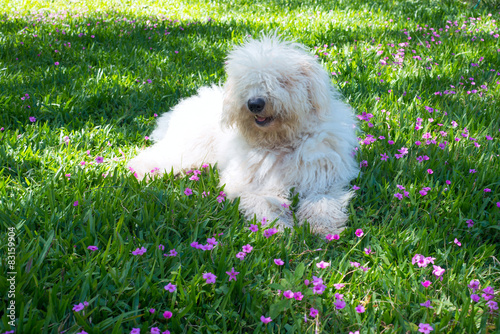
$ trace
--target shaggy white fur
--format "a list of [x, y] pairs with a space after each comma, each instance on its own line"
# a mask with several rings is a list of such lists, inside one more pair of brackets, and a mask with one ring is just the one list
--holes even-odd
[[251, 40], [233, 50], [228, 56], [226, 69], [227, 80], [224, 86], [202, 87], [195, 96], [183, 100], [169, 112], [162, 115], [151, 137], [156, 143], [131, 160], [130, 165], [140, 178], [158, 168], [160, 172], [178, 171], [200, 167], [203, 163], [217, 164], [220, 176], [220, 183], [225, 185], [224, 189], [229, 199], [240, 198], [240, 208], [247, 218], [278, 220], [280, 226], [293, 226], [293, 221], [289, 210], [284, 210], [282, 203], [290, 204], [288, 198], [292, 187], [299, 195], [299, 205], [296, 215], [301, 222], [307, 219], [315, 233], [340, 233], [347, 218], [345, 207], [353, 194], [346, 189], [350, 180], [358, 176], [358, 168], [352, 153], [357, 141], [354, 131], [355, 120], [349, 107], [341, 101], [339, 95], [331, 85], [329, 76], [316, 59], [307, 52], [303, 46], [274, 37], [264, 37], [259, 40]]

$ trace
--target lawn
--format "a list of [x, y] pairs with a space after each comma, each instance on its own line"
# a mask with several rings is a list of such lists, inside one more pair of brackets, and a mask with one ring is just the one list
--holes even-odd
[[[499, 331], [500, 245], [500, 14], [494, 2], [363, 0], [341, 1], [213, 1], [203, 0], [181, 1], [23, 1], [3, 0], [0, 9], [0, 223], [0, 333], [218, 333], [491, 333]], [[358, 115], [360, 175], [350, 184], [357, 194], [349, 206], [348, 228], [339, 235], [319, 236], [311, 234], [307, 223], [273, 235], [272, 222], [246, 221], [238, 212], [238, 202], [226, 200], [215, 166], [200, 166], [198, 182], [189, 173], [180, 176], [164, 175], [149, 183], [136, 181], [126, 162], [152, 143], [147, 139], [160, 115], [204, 85], [223, 83], [225, 54], [250, 36], [258, 37], [261, 31], [277, 33], [308, 46], [331, 74], [332, 81]]]

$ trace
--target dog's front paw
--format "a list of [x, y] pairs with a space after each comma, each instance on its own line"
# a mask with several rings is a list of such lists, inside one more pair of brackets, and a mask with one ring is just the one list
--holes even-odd
[[140, 156], [139, 156], [129, 161], [128, 166], [128, 168], [138, 180], [142, 180], [147, 174], [154, 173], [155, 169], [151, 169], [150, 166], [149, 166], [140, 159], [139, 160]]
[[333, 234], [337, 234], [343, 231], [348, 217], [343, 208], [342, 203], [333, 198], [321, 197], [320, 198], [306, 199], [301, 203], [298, 211], [297, 212], [297, 216], [301, 222], [307, 221], [310, 225], [313, 233], [324, 235], [331, 233]]

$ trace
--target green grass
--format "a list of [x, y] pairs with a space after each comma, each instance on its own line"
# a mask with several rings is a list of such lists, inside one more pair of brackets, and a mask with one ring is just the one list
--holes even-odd
[[[498, 310], [491, 311], [485, 300], [473, 302], [468, 284], [475, 278], [484, 287], [500, 288], [500, 203], [500, 102], [499, 14], [491, 1], [467, 3], [455, 1], [227, 1], [151, 2], [102, 1], [19, 3], [5, 0], [0, 10], [0, 244], [7, 246], [9, 227], [15, 227], [15, 265], [10, 268], [9, 247], [0, 247], [0, 332], [14, 329], [18, 333], [129, 333], [135, 327], [148, 334], [154, 326], [175, 333], [225, 333], [254, 332], [283, 333], [417, 333], [420, 323], [430, 324], [436, 333], [492, 333], [500, 330]], [[332, 74], [332, 80], [358, 114], [373, 113], [372, 126], [361, 120], [361, 140], [372, 134], [377, 141], [359, 146], [358, 160], [368, 162], [353, 184], [360, 188], [350, 206], [348, 227], [335, 242], [311, 234], [306, 224], [265, 239], [261, 230], [252, 234], [238, 211], [238, 203], [218, 202], [219, 186], [216, 168], [204, 168], [199, 182], [168, 174], [149, 183], [138, 182], [127, 168], [127, 161], [149, 143], [144, 139], [155, 127], [155, 113], [161, 114], [205, 84], [224, 83], [224, 57], [233, 45], [241, 43], [247, 35], [258, 36], [261, 31], [274, 31], [309, 46]], [[432, 264], [421, 268], [411, 263], [415, 253], [435, 258], [434, 264], [446, 269], [441, 280], [432, 275]], [[317, 295], [303, 282], [321, 276], [327, 290]], [[218, 243], [210, 252], [190, 247], [193, 240], [203, 244], [214, 235]], [[15, 299], [15, 328], [9, 325], [6, 306]], [[303, 292], [302, 301], [286, 299], [279, 291]], [[15, 298], [9, 297], [9, 272], [15, 272]], [[347, 307], [335, 310], [335, 293], [342, 293]], [[254, 248], [242, 261], [235, 257], [247, 243]], [[216, 284], [207, 284], [202, 274], [210, 272], [217, 276]], [[397, 200], [398, 185], [404, 186], [409, 197]], [[226, 274], [233, 266], [239, 274], [234, 282]], [[430, 133], [437, 143], [428, 145], [422, 134]], [[395, 64], [395, 55], [404, 49], [402, 65]], [[82, 311], [72, 311], [74, 304], [89, 302]], [[403, 146], [409, 153], [398, 160], [394, 157]], [[174, 283], [178, 289], [170, 294], [163, 287]], [[323, 270], [315, 265], [323, 260], [332, 264]], [[146, 254], [134, 256], [133, 250], [146, 247]], [[316, 319], [308, 315], [311, 307], [320, 311]], [[267, 326], [260, 321], [262, 315], [273, 318]], [[366, 272], [351, 265], [352, 261], [370, 269]], [[418, 192], [425, 186], [432, 188], [424, 197]], [[367, 309], [363, 314], [354, 310], [360, 303]], [[168, 321], [162, 316], [167, 309], [174, 314]], [[432, 310], [419, 305], [430, 299]], [[183, 195], [186, 187], [193, 189], [193, 196]], [[177, 257], [162, 255], [175, 248]], [[426, 279], [433, 283], [426, 289], [421, 285]], [[361, 238], [354, 236], [357, 229], [365, 231]], [[419, 163], [417, 157], [426, 155], [430, 159]], [[423, 128], [414, 130], [419, 117]], [[387, 161], [380, 160], [382, 153], [390, 155]], [[363, 250], [369, 247], [374, 251], [368, 256]], [[280, 257], [283, 267], [273, 263]], [[333, 285], [345, 283], [339, 291]]]

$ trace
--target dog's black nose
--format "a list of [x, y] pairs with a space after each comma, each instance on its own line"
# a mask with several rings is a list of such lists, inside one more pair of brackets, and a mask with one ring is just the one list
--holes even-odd
[[249, 110], [253, 113], [259, 113], [263, 111], [265, 105], [265, 101], [263, 98], [257, 97], [259, 98], [253, 98], [249, 99], [247, 103]]

